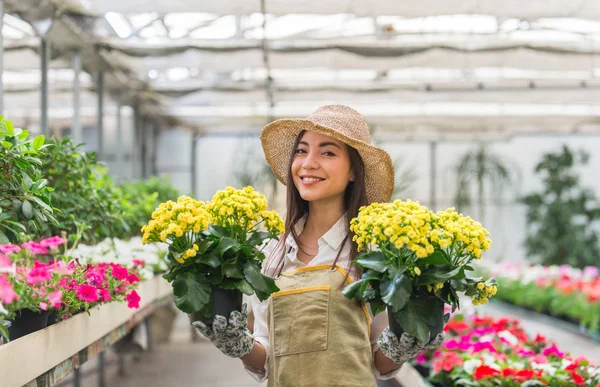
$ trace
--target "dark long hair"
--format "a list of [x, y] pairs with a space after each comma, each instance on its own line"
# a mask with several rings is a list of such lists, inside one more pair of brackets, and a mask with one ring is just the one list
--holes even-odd
[[[301, 131], [297, 137], [289, 159], [288, 168], [286, 198], [286, 205], [285, 232], [280, 238], [275, 248], [268, 258], [266, 267], [267, 273], [275, 277], [279, 276], [283, 269], [286, 252], [285, 246], [285, 242], [290, 233], [297, 242], [299, 236], [296, 234], [295, 227], [297, 223], [304, 215], [308, 213], [308, 202], [302, 198], [293, 181], [291, 172], [291, 168], [299, 142], [305, 131]], [[364, 164], [357, 150], [347, 145], [346, 145], [349, 152], [351, 167], [354, 173], [354, 181], [349, 182], [344, 193], [344, 209], [347, 214], [347, 219], [350, 220], [357, 216], [360, 207], [368, 204], [366, 194]], [[348, 274], [351, 272], [353, 261], [357, 254], [357, 244], [352, 240], [354, 235], [350, 230], [348, 222], [347, 226], [347, 234], [342, 243], [332, 266], [335, 266], [346, 243], [350, 243], [351, 247], [349, 265], [346, 271]], [[276, 265], [272, 266], [273, 260], [279, 255]]]

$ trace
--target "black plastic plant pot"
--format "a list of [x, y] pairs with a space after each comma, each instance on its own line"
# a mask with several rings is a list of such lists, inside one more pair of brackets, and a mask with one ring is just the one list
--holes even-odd
[[26, 309], [17, 311], [15, 319], [11, 321], [11, 324], [8, 328], [9, 337], [11, 341], [17, 339], [26, 335], [42, 329], [46, 327], [49, 314], [49, 311], [41, 311], [37, 312]]
[[[432, 325], [428, 325], [430, 330], [430, 340], [443, 331], [444, 327], [444, 303], [432, 301], [431, 304], [430, 312], [435, 318], [436, 324]], [[388, 320], [390, 329], [399, 339], [404, 332], [405, 332], [403, 328], [398, 324], [397, 319], [397, 315], [403, 313], [401, 311], [394, 313], [388, 305], [387, 311], [388, 315]], [[428, 301], [422, 300], [426, 303]]]
[[212, 312], [210, 317], [206, 317], [199, 311], [189, 314], [190, 321], [200, 321], [207, 325], [212, 325], [213, 322], [216, 315], [220, 315], [229, 319], [231, 312], [236, 311], [240, 311], [242, 306], [243, 296], [241, 292], [237, 290], [224, 289], [213, 286], [211, 298], [212, 300]]

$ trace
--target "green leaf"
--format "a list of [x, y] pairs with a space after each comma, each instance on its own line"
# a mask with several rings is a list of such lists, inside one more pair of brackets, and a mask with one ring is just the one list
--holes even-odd
[[244, 273], [246, 281], [257, 291], [257, 297], [259, 294], [260, 291], [262, 295], [268, 294], [269, 295], [279, 290], [273, 278], [263, 275], [251, 262], [247, 262], [244, 267]]
[[199, 249], [197, 253], [200, 254], [204, 254], [211, 245], [214, 242], [208, 239], [204, 239], [198, 243], [198, 245]]
[[22, 212], [26, 219], [30, 220], [33, 216], [33, 208], [31, 204], [28, 200], [24, 200], [21, 208]]
[[39, 135], [35, 137], [33, 141], [33, 147], [35, 150], [39, 150], [41, 146], [45, 143], [45, 136], [43, 135]]
[[14, 127], [11, 120], [3, 120], [4, 128], [5, 128], [7, 132], [10, 136], [14, 136], [15, 134]]
[[348, 285], [342, 290], [342, 294], [347, 298], [352, 299], [356, 299], [361, 300], [363, 297], [363, 292], [361, 292], [361, 288], [364, 283], [364, 281], [363, 280], [359, 280]]
[[448, 265], [449, 263], [444, 252], [437, 250], [439, 251], [434, 251], [432, 254], [427, 257], [423, 259], [419, 259], [418, 262], [423, 264], [440, 265]]
[[238, 263], [237, 259], [234, 260], [228, 261], [222, 264], [222, 271], [224, 275], [225, 276], [231, 278], [244, 278], [244, 276], [243, 267], [239, 264]]
[[12, 143], [5, 141], [3, 141], [1, 142], [0, 143], [5, 149], [10, 149], [12, 147]]
[[176, 297], [175, 302], [176, 306], [185, 313], [192, 313], [201, 309], [209, 302], [211, 293], [211, 286], [207, 279], [200, 273], [187, 272], [180, 275], [173, 281], [173, 292]]
[[362, 256], [355, 261], [357, 265], [362, 268], [366, 268], [374, 270], [378, 272], [385, 272], [387, 268], [385, 261], [386, 258], [384, 253], [380, 252], [371, 252], [373, 253], [368, 253]]
[[392, 280], [386, 279], [381, 280], [380, 288], [381, 300], [391, 307], [394, 312], [396, 312], [404, 308], [412, 292], [412, 281], [408, 276], [401, 274]]
[[11, 213], [3, 212], [5, 213], [0, 213], [0, 222], [7, 219], [11, 218], [12, 214]]
[[266, 232], [256, 231], [258, 232], [253, 232], [250, 237], [247, 241], [248, 246], [256, 246], [261, 245], [263, 241], [272, 237], [272, 235], [267, 232]]
[[213, 224], [212, 223], [209, 227], [208, 231], [209, 233], [217, 236], [223, 238], [229, 238], [231, 237], [231, 233], [225, 228], [221, 226]]
[[33, 195], [30, 199], [35, 202], [35, 203], [46, 211], [52, 213], [53, 211], [51, 207], [50, 206], [40, 199], [34, 196]]
[[8, 238], [5, 233], [1, 230], [0, 231], [0, 243], [3, 244], [10, 244], [10, 242]]
[[428, 270], [421, 274], [418, 279], [418, 284], [422, 285], [445, 282], [445, 281], [450, 279], [457, 275], [461, 270], [462, 268], [460, 267], [450, 270], [444, 267], [435, 267]]
[[386, 304], [377, 299], [374, 299], [368, 302], [371, 309], [371, 311], [373, 315], [374, 316], [386, 310], [387, 306]]
[[398, 312], [396, 318], [401, 327], [408, 333], [420, 340], [421, 342], [426, 343], [429, 341], [430, 334], [430, 330], [426, 320], [424, 317], [430, 311], [424, 310], [423, 306], [419, 303], [411, 299], [407, 303], [405, 308]]
[[247, 295], [251, 295], [255, 293], [252, 287], [246, 280], [242, 279], [235, 280], [231, 279], [225, 279], [219, 286], [224, 289], [238, 290]]

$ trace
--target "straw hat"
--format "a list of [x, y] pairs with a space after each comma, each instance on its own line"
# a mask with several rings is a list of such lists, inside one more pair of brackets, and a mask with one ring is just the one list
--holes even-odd
[[365, 167], [365, 176], [366, 194], [368, 202], [385, 202], [389, 201], [394, 189], [394, 170], [390, 156], [386, 151], [370, 144], [370, 133], [366, 119], [354, 109], [343, 105], [326, 105], [319, 108], [306, 119], [283, 119], [277, 120], [265, 126], [261, 135], [261, 140], [266, 159], [278, 180], [285, 185], [287, 181], [289, 162], [297, 136], [303, 131], [309, 131], [329, 136], [356, 149], [360, 155]]

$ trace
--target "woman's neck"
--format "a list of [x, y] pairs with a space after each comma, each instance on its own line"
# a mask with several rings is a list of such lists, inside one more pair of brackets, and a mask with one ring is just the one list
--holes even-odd
[[309, 202], [309, 211], [307, 220], [302, 234], [318, 239], [334, 226], [344, 213], [343, 202], [333, 203]]

